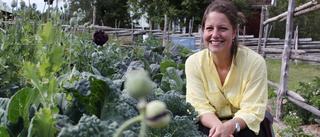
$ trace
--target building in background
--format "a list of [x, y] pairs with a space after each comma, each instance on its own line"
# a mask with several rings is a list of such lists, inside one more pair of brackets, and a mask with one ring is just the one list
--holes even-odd
[[6, 20], [11, 19], [12, 15], [11, 11], [12, 12], [10, 5], [9, 5], [6, 3], [2, 2], [2, 0], [0, 0], [0, 8], [1, 14], [0, 15], [0, 19]]
[[[268, 8], [268, 6], [274, 5], [275, 7], [276, 3], [276, 0], [252, 0], [250, 4], [252, 4], [253, 5], [251, 10], [254, 14], [249, 18], [247, 18], [246, 29], [245, 31], [246, 35], [254, 35], [255, 38], [259, 37], [260, 21], [261, 15], [261, 11], [262, 7], [264, 7]], [[265, 21], [268, 17], [268, 10], [266, 10], [265, 15]]]

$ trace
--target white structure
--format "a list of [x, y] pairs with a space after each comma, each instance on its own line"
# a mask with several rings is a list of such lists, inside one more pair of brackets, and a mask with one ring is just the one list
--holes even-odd
[[11, 13], [12, 10], [11, 9], [10, 5], [7, 5], [10, 3], [3, 3], [2, 0], [0, 0], [0, 10], [3, 11]]

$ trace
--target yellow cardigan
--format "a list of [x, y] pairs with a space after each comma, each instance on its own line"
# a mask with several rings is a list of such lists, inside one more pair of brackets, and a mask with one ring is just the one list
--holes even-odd
[[260, 55], [246, 47], [240, 45], [236, 58], [236, 64], [233, 62], [223, 85], [222, 85], [214, 63], [209, 54], [210, 50], [206, 49], [191, 55], [186, 62], [185, 67], [187, 82], [187, 86], [186, 101], [191, 103], [191, 104], [199, 114], [199, 116], [206, 113], [214, 113], [218, 118], [237, 117], [242, 118], [246, 123], [249, 129], [258, 134], [260, 128], [260, 124], [263, 119], [265, 114], [268, 96], [267, 81], [267, 69], [265, 61]]

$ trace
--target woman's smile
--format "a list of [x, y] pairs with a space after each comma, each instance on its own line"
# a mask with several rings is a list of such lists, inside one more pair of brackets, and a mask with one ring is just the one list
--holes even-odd
[[211, 40], [213, 41], [209, 41], [213, 46], [217, 46], [224, 42], [225, 41], [215, 41]]
[[207, 18], [205, 22], [204, 35], [204, 42], [206, 46], [212, 53], [217, 55], [219, 54], [230, 55], [232, 42], [236, 34], [236, 30], [234, 29], [233, 28], [225, 14], [217, 12], [213, 12], [209, 13]]

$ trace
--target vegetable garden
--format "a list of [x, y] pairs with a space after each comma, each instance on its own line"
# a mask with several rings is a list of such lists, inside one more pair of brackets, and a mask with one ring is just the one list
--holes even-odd
[[[155, 39], [151, 34], [145, 42], [137, 42], [131, 47], [121, 45], [121, 38], [116, 38], [110, 35], [108, 36], [94, 26], [87, 23], [83, 25], [86, 29], [79, 32], [77, 20], [81, 15], [74, 14], [68, 28], [63, 25], [58, 11], [52, 11], [45, 20], [30, 9], [25, 9], [15, 11], [14, 16], [19, 16], [20, 20], [14, 23], [1, 18], [0, 48], [0, 135], [6, 137], [15, 136], [40, 136], [44, 137], [53, 136], [113, 136], [124, 122], [130, 119], [134, 119], [140, 115], [141, 111], [139, 107], [140, 100], [132, 97], [125, 85], [127, 74], [140, 70], [145, 70], [150, 80], [150, 88], [152, 92], [145, 99], [146, 103], [158, 100], [165, 104], [171, 120], [168, 125], [162, 128], [147, 127], [137, 122], [123, 129], [122, 136], [128, 137], [141, 135], [141, 129], [148, 136], [163, 136], [167, 137], [174, 136], [206, 136], [197, 131], [196, 123], [197, 119], [197, 113], [191, 105], [185, 101], [185, 83], [184, 63], [191, 51], [181, 46], [170, 44], [163, 48], [162, 39]], [[304, 84], [304, 87], [314, 90], [319, 89], [319, 78], [314, 86]], [[310, 101], [319, 106], [319, 98]], [[313, 120], [315, 116], [310, 114], [307, 122]], [[292, 127], [286, 131], [296, 131], [297, 127]], [[307, 94], [310, 99], [311, 94]]]
[[[197, 113], [190, 104], [185, 102], [185, 84], [184, 63], [187, 55], [191, 51], [184, 49], [179, 51], [182, 47], [171, 46], [170, 49], [165, 49], [160, 41], [152, 39], [144, 43], [138, 43], [133, 47], [122, 47], [120, 41], [110, 36], [106, 42], [104, 33], [92, 35], [99, 30], [87, 24], [85, 29], [90, 29], [91, 33], [77, 31], [77, 22], [70, 22], [72, 27], [64, 29], [60, 23], [61, 21], [58, 15], [53, 11], [52, 17], [43, 22], [35, 18], [36, 24], [29, 23], [33, 13], [27, 9], [17, 11], [21, 19], [13, 24], [9, 22], [2, 22], [4, 28], [1, 32], [0, 70], [1, 78], [0, 119], [0, 132], [1, 136], [97, 136], [112, 136], [119, 127], [127, 120], [137, 116], [139, 112], [137, 106], [138, 100], [130, 96], [124, 87], [125, 75], [131, 71], [142, 69], [146, 70], [152, 81], [151, 87], [152, 93], [147, 97], [146, 101], [160, 100], [166, 104], [171, 121], [166, 128], [150, 128], [145, 132], [149, 136], [202, 136], [197, 130], [195, 123]], [[136, 123], [124, 130], [122, 136], [138, 136], [141, 124]]]

